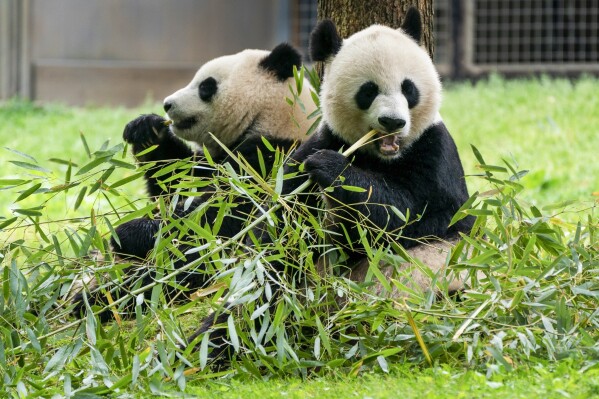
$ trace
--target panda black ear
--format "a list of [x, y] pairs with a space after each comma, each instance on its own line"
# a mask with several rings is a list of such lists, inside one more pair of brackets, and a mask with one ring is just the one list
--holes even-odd
[[325, 19], [317, 24], [311, 34], [310, 41], [310, 53], [312, 61], [325, 61], [330, 57], [338, 53], [342, 45], [342, 40], [337, 31], [335, 25], [331, 20]]
[[299, 70], [302, 64], [301, 55], [297, 50], [287, 43], [282, 43], [275, 47], [270, 54], [260, 61], [259, 66], [265, 70], [274, 73], [276, 77], [279, 81], [284, 81], [293, 76], [293, 68], [294, 64]]
[[404, 19], [401, 29], [408, 35], [414, 39], [418, 43], [420, 43], [422, 32], [422, 25], [420, 12], [414, 7], [410, 7], [407, 12]]

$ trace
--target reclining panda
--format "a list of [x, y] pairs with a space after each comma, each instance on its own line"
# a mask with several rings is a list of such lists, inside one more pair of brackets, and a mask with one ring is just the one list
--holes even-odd
[[[374, 24], [342, 41], [332, 21], [321, 21], [312, 33], [310, 50], [313, 61], [324, 61], [324, 76], [320, 94], [320, 103], [323, 117], [318, 132], [303, 142], [292, 155], [294, 163], [288, 166], [287, 174], [296, 176], [285, 180], [283, 192], [290, 193], [311, 179], [310, 195], [298, 195], [307, 211], [326, 207], [329, 238], [348, 255], [349, 278], [362, 283], [370, 267], [380, 267], [388, 278], [410, 267], [409, 263], [372, 265], [367, 256], [359, 230], [366, 230], [370, 239], [384, 230], [392, 243], [401, 245], [409, 255], [419, 259], [435, 273], [443, 276], [448, 253], [461, 233], [468, 234], [473, 224], [473, 217], [466, 217], [449, 227], [451, 219], [468, 198], [463, 168], [456, 146], [439, 114], [441, 99], [441, 85], [438, 74], [427, 52], [419, 45], [422, 31], [420, 13], [410, 8], [400, 30]], [[209, 315], [187, 342], [197, 343], [203, 333], [209, 333], [213, 358], [229, 352], [226, 334], [227, 311]], [[378, 131], [376, 138], [346, 158], [340, 151], [350, 147], [371, 130]], [[429, 289], [433, 280], [415, 269], [412, 283], [419, 289]], [[278, 240], [277, 229], [266, 227], [258, 236], [266, 240]], [[464, 284], [463, 274], [447, 282], [449, 290], [460, 290]], [[407, 221], [399, 215], [420, 215]], [[383, 288], [379, 285], [371, 288], [379, 293]], [[285, 267], [275, 262], [281, 273]], [[397, 295], [397, 291], [387, 294]]]
[[[173, 161], [191, 158], [199, 165], [193, 169], [193, 175], [198, 178], [211, 179], [216, 170], [208, 166], [203, 149], [207, 150], [213, 162], [217, 164], [234, 163], [229, 154], [213, 139], [212, 134], [233, 153], [244, 158], [250, 167], [268, 177], [275, 161], [274, 147], [286, 153], [304, 139], [311, 123], [306, 116], [314, 111], [315, 106], [310, 94], [311, 87], [306, 78], [298, 101], [291, 107], [285, 99], [293, 96], [288, 87], [294, 86], [293, 68], [301, 69], [301, 55], [292, 47], [283, 43], [271, 51], [245, 50], [237, 54], [220, 57], [206, 63], [199, 69], [190, 83], [164, 100], [164, 109], [170, 121], [155, 114], [142, 115], [129, 123], [124, 130], [123, 139], [131, 145], [133, 154], [140, 164], [152, 162], [156, 165], [145, 172], [148, 193], [155, 198], [171, 194], [178, 180], [171, 181], [166, 185], [158, 180], [171, 176], [153, 177], [160, 168]], [[151, 252], [163, 222], [159, 219], [139, 218], [120, 225], [116, 228], [116, 237], [112, 237], [111, 244], [119, 259], [143, 262]], [[231, 238], [240, 231], [253, 211], [253, 203], [240, 194], [234, 201], [230, 211], [226, 214], [218, 232], [218, 237]], [[200, 267], [177, 275], [177, 283], [191, 290], [203, 287], [211, 276], [210, 272]], [[117, 299], [132, 289], [134, 285], [143, 287], [153, 281], [155, 273], [146, 273], [141, 282], [136, 282], [134, 266], [125, 270], [124, 279], [131, 283], [112, 286], [112, 298]], [[204, 194], [194, 198], [192, 204], [178, 203], [173, 213], [174, 218], [187, 217], [212, 195], [214, 187], [204, 187]], [[219, 212], [219, 208], [210, 206], [202, 211], [198, 224], [213, 226]], [[177, 269], [197, 258], [198, 254], [192, 251], [173, 261], [173, 267]], [[74, 296], [74, 315], [81, 316], [85, 305], [82, 291]], [[90, 305], [107, 303], [104, 293], [87, 294]], [[112, 317], [112, 310], [99, 313], [101, 321]], [[202, 150], [194, 151], [184, 140], [194, 143]], [[183, 253], [200, 242], [178, 248]], [[94, 289], [97, 285], [94, 278], [87, 288]], [[125, 313], [131, 310], [130, 306], [120, 308]], [[157, 145], [154, 150], [147, 152], [150, 147]]]

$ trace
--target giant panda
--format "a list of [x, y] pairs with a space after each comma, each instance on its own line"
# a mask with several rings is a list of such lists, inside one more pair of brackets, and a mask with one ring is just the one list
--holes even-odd
[[[286, 153], [304, 139], [311, 123], [307, 117], [316, 107], [311, 97], [309, 82], [305, 78], [299, 98], [291, 107], [285, 99], [293, 96], [289, 88], [294, 86], [293, 68], [301, 69], [301, 55], [290, 45], [282, 43], [269, 52], [261, 50], [248, 50], [214, 59], [202, 65], [188, 85], [165, 98], [163, 105], [167, 118], [152, 114], [142, 115], [126, 125], [122, 138], [131, 146], [134, 157], [141, 164], [151, 162], [156, 164], [144, 172], [149, 195], [155, 198], [173, 193], [175, 180], [166, 185], [153, 176], [164, 165], [177, 160], [191, 158], [199, 166], [193, 168], [193, 177], [210, 179], [215, 170], [206, 163], [204, 151], [208, 151], [213, 162], [218, 164], [233, 163], [228, 153], [213, 139], [213, 135], [232, 152], [243, 157], [253, 169], [269, 176], [275, 159], [274, 147]], [[119, 225], [110, 241], [118, 260], [143, 261], [153, 249], [162, 221], [158, 219], [140, 218]], [[234, 206], [226, 216], [218, 232], [221, 237], [230, 238], [240, 231], [252, 210], [252, 203], [240, 195], [234, 201]], [[177, 275], [177, 283], [191, 290], [202, 287], [210, 276], [203, 269]], [[204, 187], [204, 195], [194, 198], [191, 204], [177, 203], [173, 215], [177, 218], [187, 217], [210, 196], [214, 188]], [[200, 225], [212, 225], [220, 210], [209, 206], [201, 215]], [[81, 315], [84, 307], [83, 290], [74, 296], [74, 315]], [[173, 261], [176, 269], [198, 257], [193, 253]], [[104, 294], [87, 295], [90, 305], [103, 303]], [[126, 293], [132, 286], [121, 286], [112, 293], [113, 300]], [[152, 273], [143, 278], [141, 286], [147, 285], [154, 278]], [[106, 311], [99, 314], [101, 320], [110, 319], [112, 312]], [[128, 268], [125, 274], [133, 274], [135, 268]], [[187, 142], [197, 145], [200, 150], [194, 150]], [[150, 147], [156, 145], [156, 149], [146, 152]], [[182, 247], [180, 252], [185, 252], [189, 247]]]
[[[307, 173], [289, 181], [284, 190], [291, 192], [307, 178], [312, 180], [317, 193], [323, 192], [333, 228], [349, 234], [339, 234], [344, 241], [349, 235], [350, 243], [336, 241], [350, 255], [347, 277], [361, 283], [371, 265], [361, 250], [358, 226], [401, 233], [392, 240], [408, 251], [406, 263], [392, 265], [380, 264], [381, 271], [387, 278], [408, 267], [412, 278], [407, 284], [413, 289], [431, 290], [432, 279], [410, 261], [415, 259], [443, 278], [448, 256], [460, 233], [469, 234], [475, 219], [470, 215], [449, 226], [453, 217], [468, 198], [468, 193], [461, 161], [455, 144], [440, 116], [441, 86], [438, 74], [428, 54], [420, 44], [422, 27], [420, 15], [416, 8], [410, 8], [400, 30], [374, 24], [342, 41], [332, 21], [323, 21], [315, 28], [311, 38], [311, 55], [313, 60], [324, 62], [324, 79], [320, 93], [323, 121], [318, 133], [305, 142], [293, 155], [298, 164], [303, 163]], [[353, 156], [347, 158], [340, 154], [341, 148], [348, 148], [372, 128], [378, 132], [373, 141], [357, 150]], [[448, 291], [460, 291], [467, 276], [463, 273], [446, 280]], [[419, 215], [417, 219], [408, 223], [391, 210], [391, 205], [404, 214]], [[365, 191], [346, 190], [342, 186], [360, 187]], [[373, 288], [380, 294], [383, 288], [377, 283]], [[387, 295], [402, 295], [395, 290]], [[307, 200], [316, 202], [316, 195]]]
[[[310, 179], [309, 194], [298, 195], [307, 211], [325, 208], [328, 239], [345, 253], [345, 267], [338, 270], [353, 281], [363, 283], [370, 267], [379, 267], [386, 277], [393, 278], [404, 269], [413, 274], [408, 285], [421, 290], [435, 289], [429, 274], [414, 268], [410, 258], [416, 258], [444, 279], [448, 255], [461, 233], [467, 234], [473, 226], [473, 217], [466, 217], [449, 227], [452, 218], [469, 197], [462, 164], [455, 144], [440, 116], [441, 86], [438, 74], [428, 54], [420, 45], [422, 26], [419, 12], [413, 8], [407, 12], [400, 30], [374, 24], [342, 41], [332, 21], [321, 21], [312, 33], [310, 48], [312, 59], [324, 63], [324, 75], [320, 95], [322, 121], [317, 132], [302, 143], [292, 155], [293, 161], [287, 167], [283, 193], [291, 193]], [[388, 244], [399, 245], [407, 251], [408, 257], [403, 262], [374, 264], [367, 258], [360, 235], [363, 230], [374, 231], [369, 237], [373, 239], [382, 230], [388, 233]], [[223, 324], [227, 319], [227, 312], [218, 312], [206, 317], [188, 342], [196, 343], [201, 335], [209, 332], [213, 359], [231, 351]], [[378, 132], [374, 139], [346, 158], [340, 151], [350, 147], [372, 129]], [[462, 289], [465, 276], [447, 277], [445, 288], [452, 291]], [[399, 296], [403, 292], [385, 292], [379, 283], [369, 286], [375, 295]], [[256, 233], [263, 240], [278, 240], [276, 228]], [[318, 251], [317, 246], [311, 246], [317, 257], [326, 258], [329, 250]], [[408, 223], [398, 213], [413, 215]], [[317, 267], [320, 273], [327, 273], [331, 267]], [[281, 271], [286, 270], [284, 265], [273, 263]], [[298, 254], [296, 259], [286, 259], [287, 264], [306, 254]], [[226, 304], [224, 309], [233, 311], [232, 304]], [[284, 221], [281, 210], [276, 218]]]

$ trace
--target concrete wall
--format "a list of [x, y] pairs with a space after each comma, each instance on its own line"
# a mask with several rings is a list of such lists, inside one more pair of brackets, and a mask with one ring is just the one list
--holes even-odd
[[[211, 58], [236, 52], [246, 48], [271, 48], [279, 42], [288, 39], [288, 1], [270, 0], [14, 0], [0, 0], [2, 16], [1, 78], [4, 83], [0, 98], [16, 93], [41, 101], [55, 101], [78, 105], [102, 104], [136, 106], [149, 97], [159, 100], [187, 83], [200, 65]], [[20, 71], [16, 81], [14, 72], [5, 71], [5, 64], [17, 64]], [[15, 29], [22, 33], [5, 36], [5, 29]], [[19, 87], [15, 90], [14, 83], [20, 79]]]

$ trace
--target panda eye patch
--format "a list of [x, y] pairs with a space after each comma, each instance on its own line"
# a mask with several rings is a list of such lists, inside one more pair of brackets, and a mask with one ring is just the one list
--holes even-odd
[[401, 87], [402, 93], [405, 97], [407, 99], [408, 105], [410, 109], [416, 106], [419, 102], [419, 98], [420, 94], [418, 89], [412, 81], [406, 78], [402, 83]]
[[202, 100], [206, 102], [210, 101], [217, 91], [217, 83], [215, 79], [210, 77], [201, 82], [199, 86], [199, 96]]
[[361, 84], [361, 86], [355, 97], [355, 100], [359, 109], [363, 110], [367, 110], [371, 105], [379, 93], [379, 88], [377, 84], [371, 81]]

